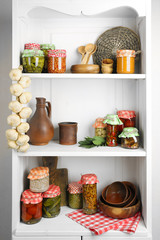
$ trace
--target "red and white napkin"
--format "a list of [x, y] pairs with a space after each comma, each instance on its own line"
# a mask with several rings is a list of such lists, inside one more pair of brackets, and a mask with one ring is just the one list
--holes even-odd
[[114, 219], [106, 216], [101, 212], [91, 215], [87, 215], [82, 212], [82, 210], [77, 210], [65, 215], [83, 226], [87, 228], [93, 232], [97, 235], [99, 235], [106, 232], [110, 230], [118, 230], [127, 233], [135, 233], [136, 230], [140, 220], [141, 214], [139, 211], [134, 217], [123, 219]]

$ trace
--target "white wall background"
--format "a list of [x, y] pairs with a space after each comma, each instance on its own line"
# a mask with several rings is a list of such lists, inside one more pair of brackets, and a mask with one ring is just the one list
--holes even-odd
[[[0, 81], [1, 85], [0, 90], [0, 240], [11, 240], [11, 152], [12, 151], [8, 150], [5, 138], [5, 129], [7, 129], [6, 119], [9, 114], [9, 111], [7, 107], [9, 102], [11, 98], [9, 91], [10, 81], [8, 75], [11, 68], [11, 4], [11, 0], [0, 0]], [[152, 129], [153, 156], [152, 160], [153, 164], [152, 166], [153, 182], [153, 240], [160, 240], [160, 229], [159, 225], [160, 213], [160, 155], [159, 151], [160, 141], [159, 142], [160, 136], [160, 0], [152, 0], [152, 84], [152, 114], [153, 118]]]

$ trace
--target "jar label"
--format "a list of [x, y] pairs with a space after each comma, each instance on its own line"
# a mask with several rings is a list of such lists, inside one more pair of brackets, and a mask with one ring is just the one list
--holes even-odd
[[61, 70], [61, 57], [58, 57], [58, 69]]

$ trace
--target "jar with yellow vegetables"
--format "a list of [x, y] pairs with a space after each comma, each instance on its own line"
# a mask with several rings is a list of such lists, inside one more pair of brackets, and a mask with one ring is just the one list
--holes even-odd
[[105, 138], [106, 138], [106, 130], [107, 124], [105, 124], [103, 123], [104, 119], [105, 118], [97, 118], [94, 124], [92, 125], [95, 129], [95, 136], [99, 136]]
[[96, 175], [94, 174], [85, 174], [81, 176], [81, 180], [78, 182], [82, 184], [83, 200], [83, 213], [89, 215], [93, 214], [97, 212], [97, 183], [99, 182]]

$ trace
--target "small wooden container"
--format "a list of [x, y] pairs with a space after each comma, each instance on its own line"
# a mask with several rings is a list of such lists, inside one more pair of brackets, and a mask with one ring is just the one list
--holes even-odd
[[77, 143], [77, 125], [79, 125], [75, 122], [62, 122], [60, 123], [59, 124], [59, 143], [63, 145], [73, 145]]

